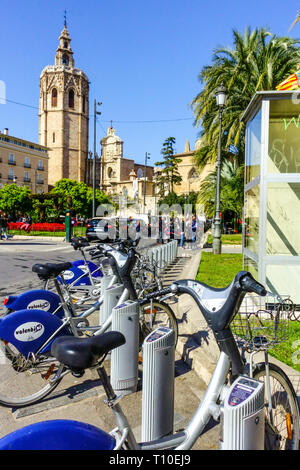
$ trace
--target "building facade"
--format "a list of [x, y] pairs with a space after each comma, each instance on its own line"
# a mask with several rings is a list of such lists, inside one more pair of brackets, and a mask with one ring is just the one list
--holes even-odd
[[6, 184], [14, 183], [20, 186], [28, 186], [33, 193], [42, 193], [48, 191], [48, 157], [47, 148], [38, 144], [16, 137], [8, 135], [8, 128], [2, 132], [0, 130], [0, 189]]
[[[123, 151], [123, 142], [121, 138], [115, 134], [115, 129], [111, 126], [107, 131], [107, 135], [101, 139], [101, 157], [96, 159], [96, 186], [117, 200], [120, 197], [125, 198], [130, 202], [135, 202], [143, 205], [145, 200], [146, 209], [150, 210], [153, 205], [154, 198], [153, 189], [153, 181], [154, 167], [137, 163], [132, 159], [124, 158]], [[93, 159], [89, 156], [87, 160], [87, 184], [92, 185], [93, 177]]]
[[55, 65], [50, 65], [44, 68], [40, 77], [39, 126], [39, 143], [49, 148], [49, 186], [54, 186], [56, 182], [62, 178], [68, 178], [84, 182], [86, 172], [85, 165], [88, 154], [89, 101], [89, 79], [83, 71], [75, 67], [70, 36], [65, 23], [64, 28], [59, 38], [59, 44], [55, 58]]
[[201, 145], [201, 139], [198, 139], [195, 144], [195, 149], [191, 150], [189, 141], [187, 139], [186, 143], [185, 148], [183, 153], [176, 154], [175, 157], [182, 161], [178, 164], [178, 171], [182, 179], [181, 183], [179, 185], [175, 185], [174, 192], [179, 195], [187, 195], [191, 192], [198, 192], [200, 189], [200, 184], [207, 175], [211, 172], [215, 170], [215, 165], [207, 164], [201, 171], [198, 169], [196, 167], [194, 159], [195, 154], [199, 149]]

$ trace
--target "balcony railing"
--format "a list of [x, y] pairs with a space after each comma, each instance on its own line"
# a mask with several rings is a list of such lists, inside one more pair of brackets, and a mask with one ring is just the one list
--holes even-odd
[[8, 164], [11, 165], [16, 165], [16, 161], [12, 160], [8, 160]]
[[24, 163], [24, 167], [27, 168], [31, 168], [31, 164], [29, 163]]
[[24, 177], [24, 182], [30, 182], [31, 180], [31, 178], [29, 177]]

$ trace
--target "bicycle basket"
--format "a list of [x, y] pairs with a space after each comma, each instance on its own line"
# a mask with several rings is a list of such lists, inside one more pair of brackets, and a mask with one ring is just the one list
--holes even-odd
[[231, 324], [231, 330], [238, 344], [243, 346], [248, 350], [265, 350], [288, 339], [289, 335], [289, 324], [290, 318], [294, 311], [294, 305], [288, 296], [280, 297], [268, 296], [264, 297], [253, 295], [246, 295], [238, 312]]

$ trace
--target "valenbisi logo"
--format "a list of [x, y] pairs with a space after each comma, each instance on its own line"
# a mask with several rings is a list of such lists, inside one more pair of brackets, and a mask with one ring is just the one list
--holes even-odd
[[44, 311], [48, 311], [50, 308], [50, 303], [46, 300], [40, 299], [38, 299], [31, 302], [27, 305], [27, 309], [39, 309]]
[[65, 270], [67, 271], [63, 271], [62, 274], [65, 280], [70, 280], [74, 277], [75, 273], [70, 270]]
[[25, 342], [32, 341], [33, 341], [40, 337], [44, 332], [44, 327], [41, 323], [37, 322], [27, 322], [23, 324], [22, 324], [16, 329], [14, 333], [14, 337], [19, 341]]

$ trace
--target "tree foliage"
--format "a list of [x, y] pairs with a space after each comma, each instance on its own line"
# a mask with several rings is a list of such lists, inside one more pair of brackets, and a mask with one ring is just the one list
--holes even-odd
[[0, 209], [4, 211], [12, 216], [17, 216], [17, 214], [29, 214], [32, 210], [32, 201], [30, 197], [31, 191], [27, 186], [22, 187], [17, 185], [13, 183], [14, 184], [5, 184], [0, 191]]
[[[78, 182], [74, 180], [64, 178], [58, 181], [55, 185], [51, 192], [52, 193], [57, 193], [62, 195], [62, 206], [64, 211], [71, 209], [74, 213], [79, 214], [85, 217], [90, 217], [92, 213], [93, 189], [82, 182]], [[95, 191], [95, 198], [96, 206], [106, 203], [112, 203], [108, 196], [104, 193], [97, 189]]]
[[[233, 211], [237, 217], [241, 218], [242, 214], [244, 194], [244, 165], [239, 166], [235, 160], [231, 161], [223, 160], [221, 171], [220, 184], [220, 208], [223, 213], [228, 210]], [[203, 204], [205, 213], [209, 217], [213, 217], [215, 209], [216, 182], [217, 178], [217, 172], [216, 171], [209, 173], [203, 181], [201, 185], [198, 197], [198, 202]]]
[[160, 189], [160, 194], [163, 195], [165, 191], [172, 192], [174, 191], [174, 185], [181, 184], [182, 178], [178, 170], [178, 165], [182, 160], [174, 155], [174, 147], [176, 140], [174, 137], [169, 137], [164, 141], [163, 146], [161, 150], [161, 155], [163, 156], [163, 160], [155, 163], [155, 165], [161, 167], [161, 173], [158, 179], [158, 185]]
[[177, 205], [181, 205], [182, 213], [184, 213], [184, 206], [190, 204], [192, 207], [192, 212], [196, 214], [196, 205], [198, 201], [198, 193], [193, 191], [192, 191], [187, 195], [188, 194], [183, 194], [179, 195], [174, 192], [169, 193], [158, 201], [158, 205], [161, 206], [166, 205], [170, 207]]
[[265, 90], [275, 90], [276, 86], [299, 68], [300, 58], [299, 40], [288, 37], [280, 37], [273, 35], [264, 28], [252, 30], [248, 27], [243, 34], [233, 29], [233, 48], [221, 47], [214, 52], [211, 65], [203, 67], [199, 75], [199, 79], [203, 87], [199, 94], [194, 98], [191, 104], [195, 117], [195, 124], [202, 127], [203, 144], [195, 157], [200, 167], [209, 162], [215, 162], [217, 155], [219, 132], [219, 116], [215, 96], [216, 89], [223, 83], [227, 87], [228, 93], [226, 106], [223, 116], [223, 131], [222, 138], [223, 158], [229, 158], [228, 148], [232, 143], [238, 150], [238, 163], [242, 164], [244, 160], [244, 123], [240, 121], [243, 114], [255, 92]]

